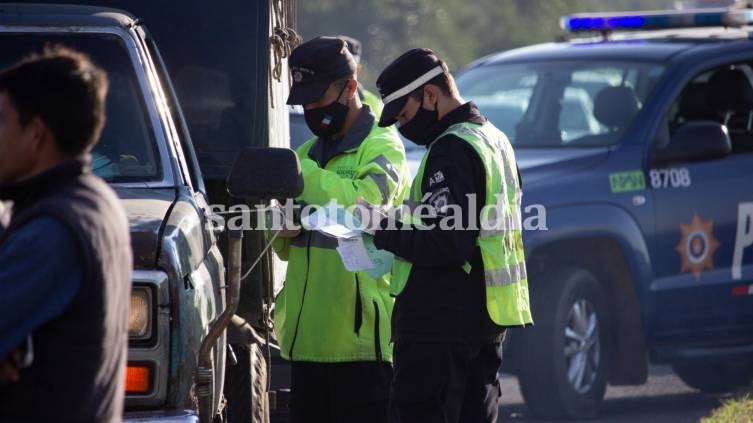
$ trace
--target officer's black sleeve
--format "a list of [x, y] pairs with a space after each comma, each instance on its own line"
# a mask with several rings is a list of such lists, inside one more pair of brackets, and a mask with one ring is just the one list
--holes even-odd
[[[437, 213], [437, 218], [422, 219], [426, 225], [434, 225], [432, 229], [422, 231], [413, 226], [408, 230], [402, 227], [406, 225], [389, 218], [381, 222], [381, 230], [377, 231], [375, 237], [375, 245], [417, 265], [430, 266], [460, 266], [469, 261], [475, 247], [480, 225], [479, 215], [485, 202], [485, 175], [482, 161], [471, 145], [454, 135], [448, 135], [436, 141], [429, 154], [423, 177], [422, 190], [425, 194], [421, 203], [433, 207]], [[446, 225], [443, 229], [439, 222], [446, 218]]]

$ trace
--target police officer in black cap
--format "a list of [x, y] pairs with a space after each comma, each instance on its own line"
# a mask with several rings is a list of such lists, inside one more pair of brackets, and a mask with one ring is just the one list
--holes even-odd
[[[384, 127], [397, 123], [399, 132], [406, 138], [428, 149], [416, 176], [407, 206], [412, 212], [419, 204], [429, 208], [431, 217], [409, 215], [397, 220], [393, 217], [382, 219], [375, 235], [375, 245], [396, 255], [389, 289], [396, 298], [393, 314], [394, 368], [391, 402], [394, 422], [496, 422], [500, 391], [498, 373], [501, 363], [501, 344], [507, 326], [524, 326], [531, 323], [520, 231], [520, 183], [513, 152], [507, 138], [484, 117], [474, 103], [463, 101], [445, 63], [429, 49], [414, 49], [405, 53], [388, 66], [378, 78], [377, 85], [385, 106], [379, 124]], [[494, 207], [502, 211], [495, 221], [506, 225], [489, 225]]]
[[[388, 276], [374, 278], [364, 271], [354, 272], [346, 270], [337, 251], [338, 241], [318, 232], [304, 230], [299, 233], [292, 231], [276, 241], [274, 247], [279, 256], [288, 262], [284, 288], [276, 298], [275, 329], [283, 358], [292, 360], [291, 422], [383, 422], [387, 420], [392, 354], [389, 325], [393, 301], [389, 294]], [[295, 201], [310, 206], [323, 206], [334, 200], [345, 209], [354, 205], [359, 198], [388, 207], [401, 202], [407, 193], [409, 178], [404, 148], [394, 130], [380, 127], [368, 106], [362, 105], [357, 92], [356, 65], [343, 40], [335, 37], [320, 37], [302, 44], [292, 52], [289, 62], [293, 83], [287, 104], [303, 105], [306, 123], [315, 136], [297, 149], [304, 181], [304, 191]]]

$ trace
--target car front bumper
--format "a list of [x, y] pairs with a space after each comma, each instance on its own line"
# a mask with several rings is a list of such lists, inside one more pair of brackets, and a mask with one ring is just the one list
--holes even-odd
[[123, 423], [144, 423], [148, 422], [169, 423], [198, 423], [199, 419], [197, 415], [190, 411], [146, 411], [142, 412], [128, 412], [123, 415]]

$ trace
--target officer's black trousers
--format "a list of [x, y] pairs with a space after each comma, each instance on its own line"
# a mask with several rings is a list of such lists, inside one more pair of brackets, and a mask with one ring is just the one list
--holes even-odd
[[407, 341], [409, 342], [396, 342], [394, 352], [394, 374], [391, 392], [390, 410], [392, 423], [460, 423], [488, 422], [497, 423], [498, 403], [501, 394], [498, 372], [501, 365], [501, 351], [499, 343], [494, 343], [471, 345], [447, 343], [424, 343]]
[[392, 377], [392, 367], [388, 362], [313, 363], [293, 361], [291, 368], [291, 388], [290, 419], [291, 423], [305, 422], [320, 423], [350, 423], [354, 422], [375, 423], [386, 423], [388, 419], [389, 388]]

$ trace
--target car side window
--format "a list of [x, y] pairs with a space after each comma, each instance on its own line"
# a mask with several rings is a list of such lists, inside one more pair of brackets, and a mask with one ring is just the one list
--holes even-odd
[[689, 122], [706, 121], [717, 122], [726, 126], [729, 134], [732, 147], [732, 154], [753, 153], [753, 70], [749, 63], [736, 63], [712, 69], [704, 72], [692, 79], [683, 89], [670, 108], [666, 118], [664, 131], [668, 131], [668, 136], [662, 137], [665, 143], [676, 133], [678, 129]]
[[555, 63], [539, 62], [520, 64], [496, 64], [482, 65], [472, 68], [458, 76], [457, 83], [465, 98], [474, 101], [489, 120], [506, 134], [515, 147], [532, 148], [589, 147], [611, 145], [619, 142], [640, 111], [644, 102], [663, 73], [665, 67], [651, 63], [636, 63], [625, 61], [563, 61]]
[[294, 106], [288, 106], [290, 123], [290, 148], [295, 150], [314, 136], [308, 127], [305, 120], [303, 107], [298, 105]]

